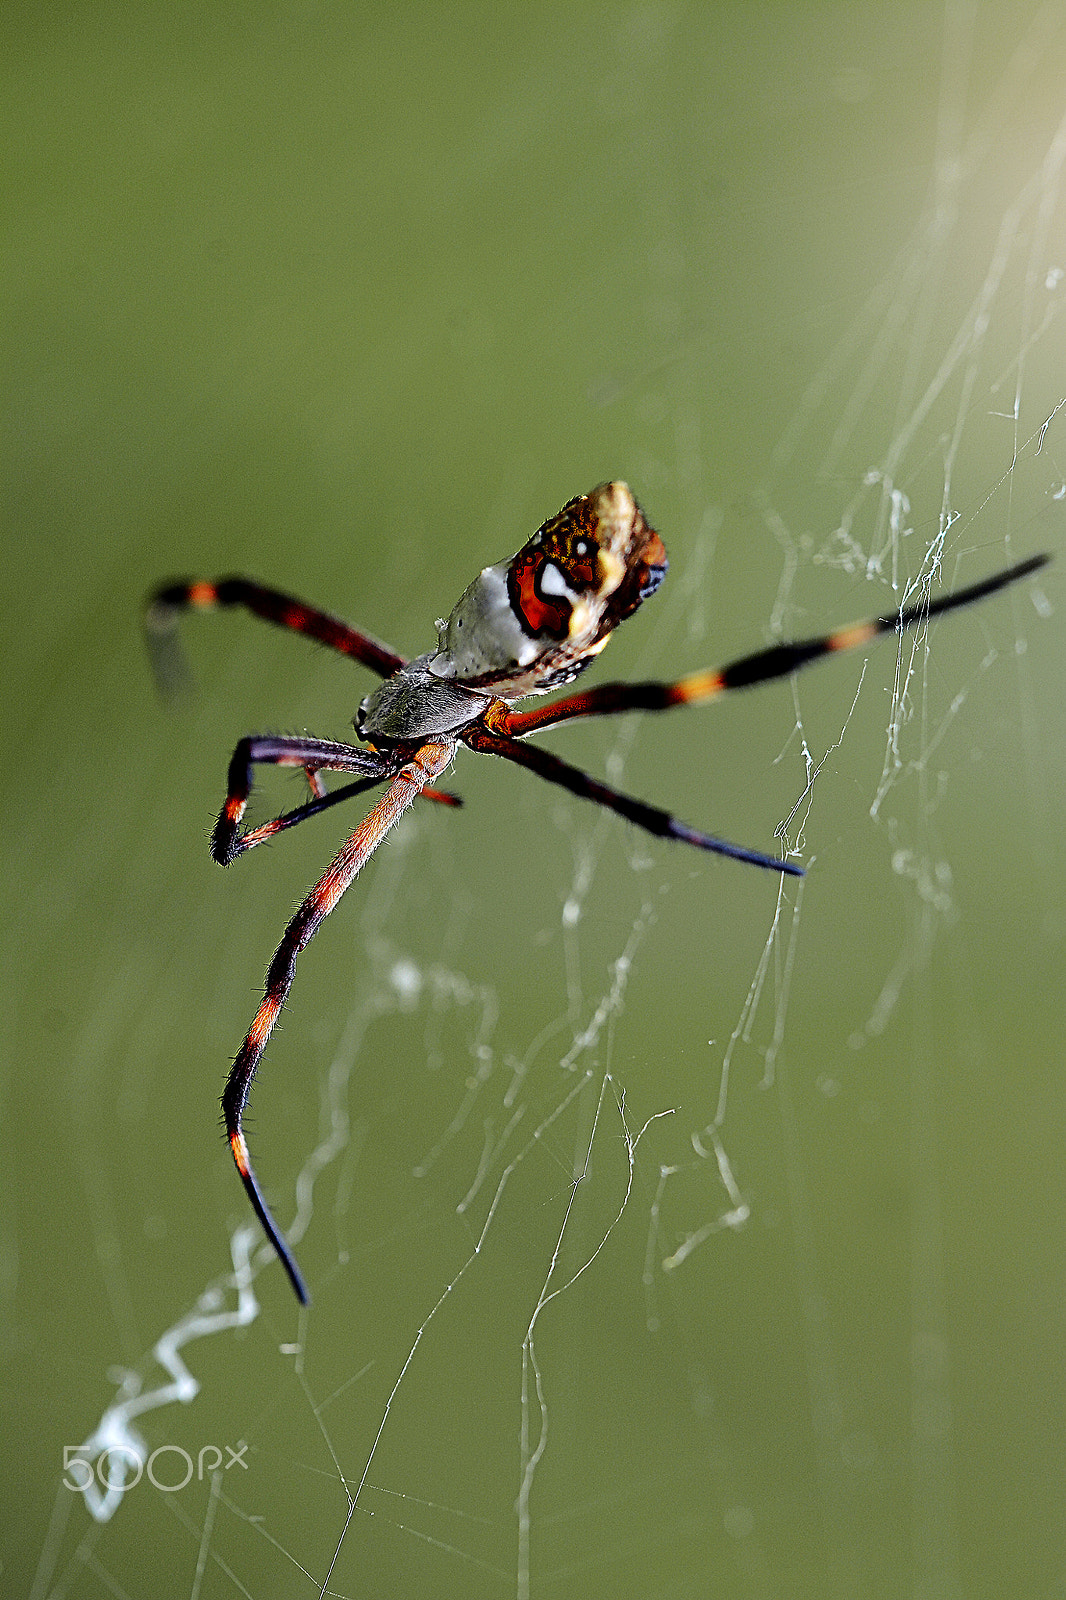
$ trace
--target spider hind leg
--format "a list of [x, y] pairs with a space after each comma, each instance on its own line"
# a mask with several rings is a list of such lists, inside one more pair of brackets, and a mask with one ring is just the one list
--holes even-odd
[[[308, 1291], [290, 1250], [264, 1199], [252, 1167], [242, 1125], [243, 1114], [266, 1044], [287, 998], [295, 973], [297, 958], [383, 839], [420, 793], [445, 772], [455, 753], [456, 740], [444, 739], [424, 743], [394, 775], [383, 796], [354, 831], [291, 919], [268, 969], [263, 998], [229, 1074], [221, 1100], [225, 1130], [241, 1180], [268, 1239], [275, 1248], [300, 1303], [308, 1304]], [[293, 741], [305, 747], [300, 752], [290, 750], [292, 765], [302, 765], [308, 741]]]

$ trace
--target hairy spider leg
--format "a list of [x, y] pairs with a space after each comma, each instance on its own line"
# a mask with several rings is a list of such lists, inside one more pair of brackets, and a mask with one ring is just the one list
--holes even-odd
[[[338, 742], [307, 737], [262, 735], [242, 737], [235, 749], [228, 771], [227, 796], [213, 830], [210, 849], [214, 861], [227, 866], [248, 850], [304, 820], [384, 782], [397, 773], [398, 757]], [[239, 830], [253, 786], [253, 767], [255, 763], [304, 767], [312, 792], [313, 800], [258, 827]], [[323, 770], [365, 774], [359, 780], [328, 792], [319, 775]], [[425, 798], [455, 807], [462, 805], [460, 796], [428, 786], [421, 792]]]
[[817, 638], [769, 647], [744, 656], [723, 667], [696, 672], [673, 682], [612, 682], [565, 697], [537, 710], [492, 715], [492, 726], [498, 732], [516, 738], [580, 717], [608, 715], [634, 710], [660, 711], [683, 705], [702, 703], [734, 689], [749, 687], [785, 677], [824, 657], [863, 646], [884, 635], [906, 631], [942, 614], [973, 603], [1040, 570], [1052, 558], [1046, 553], [1032, 556], [985, 579], [949, 594], [904, 608], [894, 613], [848, 626]]
[[[322, 739], [290, 736], [246, 736], [238, 742], [229, 765], [226, 798], [212, 834], [210, 851], [215, 862], [226, 866], [247, 850], [342, 798], [366, 789], [392, 776], [396, 769], [396, 761], [372, 751]], [[261, 826], [241, 831], [240, 827], [253, 786], [254, 764], [304, 767], [314, 796], [310, 802]], [[362, 773], [361, 780], [328, 794], [318, 775], [323, 770]]]
[[242, 1117], [264, 1048], [288, 994], [294, 977], [297, 958], [391, 828], [432, 781], [442, 775], [455, 755], [456, 741], [452, 738], [424, 743], [396, 773], [384, 795], [355, 830], [290, 921], [267, 972], [264, 996], [229, 1074], [222, 1098], [224, 1124], [236, 1166], [257, 1217], [278, 1255], [301, 1304], [310, 1303], [305, 1282], [259, 1188], [242, 1128]]
[[182, 611], [240, 606], [257, 616], [286, 629], [301, 633], [362, 663], [383, 678], [404, 664], [405, 658], [370, 635], [332, 615], [284, 593], [244, 577], [232, 576], [217, 580], [179, 580], [168, 582], [154, 592], [145, 611], [145, 634], [156, 680], [164, 691], [172, 694], [186, 687], [190, 677], [176, 635], [178, 617]]
[[[314, 798], [303, 805], [239, 836], [239, 849], [229, 859], [291, 827], [334, 806], [366, 792], [386, 781], [386, 777], [369, 777], [357, 780], [330, 791], [317, 780], [317, 773], [309, 773]], [[453, 792], [428, 786], [421, 791], [421, 798], [430, 800], [458, 809], [464, 804], [462, 797]]]
[[591, 800], [625, 817], [657, 837], [670, 838], [749, 864], [797, 877], [804, 875], [804, 869], [795, 864], [694, 829], [665, 811], [621, 792], [538, 746], [524, 744], [508, 736], [495, 733], [482, 724], [463, 732], [463, 739], [473, 750], [494, 754], [522, 766], [579, 797]]

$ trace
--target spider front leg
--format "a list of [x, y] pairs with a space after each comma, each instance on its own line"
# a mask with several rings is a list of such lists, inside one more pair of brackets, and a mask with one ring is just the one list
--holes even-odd
[[[258, 1186], [242, 1129], [243, 1114], [264, 1048], [291, 988], [298, 956], [379, 844], [420, 793], [446, 770], [455, 753], [456, 741], [448, 738], [424, 743], [394, 775], [386, 792], [348, 840], [292, 918], [268, 970], [264, 996], [230, 1072], [222, 1098], [224, 1124], [234, 1160], [255, 1213], [279, 1257], [300, 1303], [310, 1303], [306, 1285]], [[291, 764], [304, 765], [302, 754], [294, 750]], [[293, 741], [291, 745], [307, 747], [317, 741]]]
[[177, 622], [182, 611], [241, 606], [257, 617], [309, 637], [364, 664], [385, 678], [403, 664], [404, 658], [383, 643], [334, 616], [286, 594], [244, 577], [233, 576], [216, 580], [175, 580], [161, 586], [149, 597], [145, 612], [145, 636], [157, 682], [166, 693], [180, 692], [188, 683], [189, 674], [176, 637]]

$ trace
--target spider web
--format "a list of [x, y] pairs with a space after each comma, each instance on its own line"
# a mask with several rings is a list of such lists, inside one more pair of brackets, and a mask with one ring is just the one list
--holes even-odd
[[[175, 1058], [220, 1061], [238, 1042], [288, 907], [334, 847], [310, 826], [252, 859], [224, 904], [152, 871], [156, 841], [188, 815], [188, 769], [204, 765], [208, 816], [236, 704], [248, 718], [246, 653], [195, 638], [203, 706], [172, 732], [180, 758], [138, 821], [121, 901], [150, 926], [148, 890], [164, 897], [175, 943], [197, 950], [190, 968], [125, 944], [110, 924], [69, 1068], [71, 1103], [92, 1124], [77, 1154], [77, 1184], [94, 1249], [84, 1296], [106, 1333], [74, 1327], [91, 1357], [63, 1437], [73, 1459], [44, 1519], [36, 1499], [26, 1586], [32, 1595], [115, 1594], [633, 1594], [1048, 1594], [1063, 1577], [1062, 1537], [1023, 1545], [1064, 1465], [1049, 1304], [1031, 1280], [1051, 1273], [1062, 1192], [1037, 1198], [1023, 1138], [1046, 1155], [1055, 949], [1062, 933], [1052, 812], [1062, 761], [1048, 682], [1055, 570], [983, 606], [708, 710], [558, 731], [553, 747], [628, 789], [762, 849], [774, 835], [811, 868], [801, 884], [660, 848], [608, 816], [465, 755], [454, 774], [466, 813], [423, 806], [381, 853], [306, 954], [253, 1101], [252, 1154], [315, 1297], [300, 1315], [216, 1151], [190, 1174], [161, 1150], [157, 1183], [118, 1193], [96, 1095], [121, 1125], [165, 1101]], [[791, 23], [758, 20], [752, 122], [778, 154], [756, 163], [714, 52], [747, 21], [707, 25], [655, 7], [615, 14], [594, 116], [615, 128], [644, 244], [626, 292], [644, 341], [584, 344], [580, 416], [611, 471], [629, 478], [672, 555], [669, 583], [611, 649], [608, 676], [669, 676], [917, 601], [1057, 542], [1066, 482], [1064, 7], [1038, 7], [998, 32], [981, 9], [951, 5], [940, 15], [937, 72], [907, 85], [915, 131], [895, 194], [818, 176], [843, 109], [877, 104], [877, 32], [807, 40], [825, 127], [786, 149], [812, 108], [791, 80]], [[540, 510], [492, 515], [457, 555], [434, 530], [436, 569], [389, 625], [347, 603], [354, 620], [410, 649], [476, 570], [540, 519], [543, 466], [520, 456], [498, 496]], [[740, 267], [756, 281], [749, 365], [722, 354], [714, 285], [725, 246], [703, 218], [731, 210], [701, 173], [712, 144], [718, 185], [783, 223], [773, 242], [739, 230]], [[507, 179], [556, 153], [545, 122], [517, 122], [517, 70], [494, 158]], [[1048, 1418], [1017, 1421], [1008, 1379], [980, 1375], [981, 1360], [1026, 1344], [1020, 1383], [1047, 1384]], [[134, 1253], [166, 1212], [172, 1279], [141, 1286]], [[276, 716], [322, 727], [319, 657]], [[463, 359], [489, 364], [475, 320], [456, 335]], [[1023, 1460], [1043, 1442], [1050, 1490], [1028, 1485]], [[986, 1250], [1002, 1272], [1002, 1294], [978, 1298]], [[841, 234], [877, 240], [833, 269]], [[264, 645], [264, 680], [291, 659], [275, 640]], [[1010, 1254], [1017, 1227], [1031, 1229], [1015, 1281]], [[607, 191], [613, 168], [595, 143], [589, 157]], [[413, 57], [416, 82], [435, 82], [429, 57]], [[236, 1219], [220, 1266], [220, 1218]], [[198, 1072], [180, 1114], [204, 1100]], [[596, 465], [554, 498], [592, 486]]]

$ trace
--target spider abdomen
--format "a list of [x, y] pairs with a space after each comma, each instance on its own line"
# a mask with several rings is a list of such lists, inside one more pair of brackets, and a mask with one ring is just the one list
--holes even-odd
[[558, 514], [544, 523], [512, 559], [484, 569], [464, 593], [443, 626], [428, 670], [435, 676], [490, 687], [496, 697], [510, 701], [532, 693], [545, 693], [571, 679], [601, 651], [612, 631], [657, 588], [667, 569], [666, 551], [624, 482], [614, 480], [568, 502]]
[[467, 588], [439, 630], [437, 649], [399, 668], [362, 703], [356, 725], [363, 737], [397, 741], [431, 737], [469, 726], [497, 699], [508, 703], [528, 695], [548, 693], [573, 680], [601, 652], [613, 629], [657, 589], [667, 569], [666, 551], [625, 483], [615, 480], [574, 499], [547, 521], [511, 559], [485, 568]]

